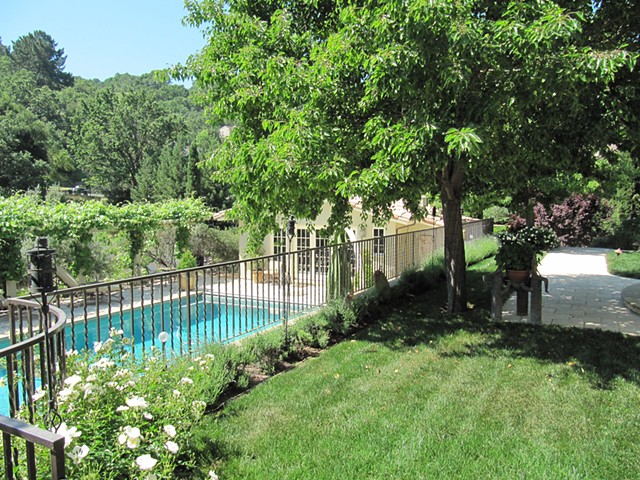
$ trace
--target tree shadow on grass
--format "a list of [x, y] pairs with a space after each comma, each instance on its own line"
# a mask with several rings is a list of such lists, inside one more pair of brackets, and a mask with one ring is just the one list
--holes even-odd
[[[473, 357], [484, 356], [493, 357], [532, 358], [543, 362], [575, 365], [584, 370], [594, 388], [609, 389], [616, 377], [640, 385], [640, 338], [615, 332], [550, 325], [533, 325], [517, 323], [491, 323], [489, 312], [484, 308], [476, 308], [462, 315], [451, 317], [444, 314], [441, 307], [445, 293], [442, 289], [436, 289], [406, 302], [380, 318], [378, 323], [359, 333], [358, 337], [363, 340], [384, 343], [388, 348], [397, 349], [414, 348], [418, 346], [437, 346], [448, 337], [460, 335], [459, 344], [453, 349], [438, 349], [438, 354], [444, 357]], [[464, 334], [472, 334], [473, 340], [465, 345]], [[475, 294], [483, 295], [480, 288]]]

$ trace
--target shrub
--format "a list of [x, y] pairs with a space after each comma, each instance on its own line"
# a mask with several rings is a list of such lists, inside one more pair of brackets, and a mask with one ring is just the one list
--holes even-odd
[[526, 227], [526, 219], [515, 214], [512, 214], [509, 219], [508, 224], [507, 222], [508, 227], [507, 231], [516, 232]]
[[500, 243], [496, 257], [496, 262], [499, 268], [505, 270], [529, 270], [532, 265], [532, 261], [534, 257], [538, 258], [543, 252], [557, 245], [557, 239], [555, 234], [551, 229], [544, 227], [525, 227], [515, 232], [509, 231], [502, 232], [497, 235]]
[[[166, 360], [157, 350], [143, 362], [132, 354], [129, 348], [130, 340], [122, 338], [121, 331], [112, 330], [109, 340], [94, 345], [94, 351], [80, 355], [72, 354], [67, 357], [68, 375], [58, 397], [58, 410], [64, 422], [58, 431], [67, 439], [66, 453], [73, 460], [68, 463], [68, 478], [98, 478], [103, 479], [144, 478], [149, 473], [160, 479], [176, 479], [176, 471], [190, 468], [196, 461], [189, 446], [194, 425], [201, 421], [207, 407], [213, 403], [235, 378], [236, 364], [228, 348], [212, 345], [203, 350], [198, 356]], [[46, 395], [37, 404], [42, 414], [46, 407]]]
[[591, 194], [586, 197], [578, 194], [568, 197], [560, 204], [552, 205], [549, 214], [542, 204], [538, 204], [534, 209], [537, 225], [548, 227], [554, 230], [561, 244], [569, 246], [585, 246], [590, 244], [594, 238], [603, 231], [603, 222], [610, 214], [610, 209], [595, 195]]
[[178, 269], [184, 269], [193, 268], [197, 266], [197, 261], [194, 255], [189, 250], [185, 250], [180, 257], [178, 264]]
[[488, 219], [493, 218], [495, 223], [500, 224], [506, 224], [509, 220], [510, 216], [510, 212], [506, 207], [498, 206], [493, 206], [484, 210], [482, 214], [483, 218]]
[[327, 315], [322, 311], [317, 314], [305, 317], [298, 320], [291, 328], [291, 336], [293, 345], [296, 349], [301, 350], [306, 346], [311, 346], [317, 348], [325, 348], [329, 343], [331, 336], [331, 323]]
[[217, 263], [236, 260], [239, 258], [239, 232], [237, 228], [220, 229], [212, 228], [205, 224], [198, 224], [192, 229], [189, 241], [192, 252], [200, 259], [202, 263]]
[[238, 260], [239, 256], [239, 238], [240, 236], [238, 228], [229, 228], [224, 230], [212, 229], [211, 234], [214, 240], [211, 248], [208, 253], [212, 263], [215, 263]]
[[275, 373], [278, 362], [286, 355], [285, 348], [284, 328], [279, 327], [253, 335], [243, 340], [240, 347], [244, 361], [253, 364], [267, 374], [271, 374]]

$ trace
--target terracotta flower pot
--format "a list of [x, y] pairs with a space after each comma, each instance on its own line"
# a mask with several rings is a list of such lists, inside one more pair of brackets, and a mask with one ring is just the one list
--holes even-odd
[[531, 274], [531, 270], [511, 270], [507, 269], [507, 276], [509, 280], [513, 283], [523, 283], [529, 280]]

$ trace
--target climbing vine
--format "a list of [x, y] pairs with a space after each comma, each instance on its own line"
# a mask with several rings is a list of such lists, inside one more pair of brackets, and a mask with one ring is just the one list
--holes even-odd
[[156, 229], [167, 223], [174, 224], [181, 234], [181, 245], [187, 245], [189, 237], [189, 226], [209, 219], [212, 212], [198, 199], [172, 200], [161, 203], [133, 203], [117, 206], [98, 201], [63, 203], [48, 203], [27, 195], [16, 195], [6, 198], [0, 198], [0, 286], [7, 280], [19, 280], [26, 272], [21, 250], [26, 242], [32, 242], [36, 236], [49, 236], [53, 248], [67, 241], [69, 248], [69, 267], [74, 274], [86, 274], [91, 272], [94, 262], [91, 244], [94, 234], [100, 231], [125, 233], [128, 240], [128, 255], [131, 269], [135, 274], [138, 260], [147, 239], [151, 237]]

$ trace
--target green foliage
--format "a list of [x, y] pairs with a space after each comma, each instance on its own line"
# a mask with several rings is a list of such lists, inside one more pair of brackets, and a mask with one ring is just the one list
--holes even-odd
[[636, 158], [628, 152], [622, 151], [613, 145], [607, 151], [607, 155], [600, 158], [598, 166], [602, 175], [606, 180], [607, 192], [614, 210], [612, 217], [603, 225], [608, 232], [609, 240], [607, 244], [616, 248], [630, 249], [635, 248], [640, 244], [640, 167]]
[[[84, 103], [81, 114], [77, 119], [72, 135], [75, 154], [80, 164], [89, 176], [88, 183], [96, 190], [102, 192], [112, 201], [130, 200], [135, 197], [134, 193], [139, 183], [138, 176], [145, 162], [156, 162], [164, 146], [175, 138], [178, 131], [182, 126], [179, 120], [170, 114], [145, 90], [119, 93], [109, 88], [98, 92], [94, 98]], [[154, 168], [148, 164], [147, 169]]]
[[189, 250], [185, 250], [181, 255], [178, 262], [178, 269], [185, 269], [197, 267], [197, 262], [195, 256]]
[[[151, 470], [159, 479], [174, 479], [177, 471], [192, 468], [196, 460], [190, 446], [194, 426], [201, 421], [207, 407], [212, 405], [235, 378], [237, 358], [230, 349], [214, 345], [207, 347], [197, 356], [166, 360], [157, 350], [142, 362], [130, 353], [128, 339], [123, 339], [121, 333], [113, 329], [108, 340], [94, 345], [94, 351], [81, 355], [73, 354], [67, 358], [68, 376], [58, 396], [58, 410], [66, 424], [60, 431], [68, 440], [67, 455], [72, 457], [75, 449], [84, 445], [89, 448], [85, 456], [67, 462], [69, 478], [91, 478], [98, 473], [101, 479], [139, 478], [145, 474], [136, 463], [142, 455], [149, 455], [158, 462]], [[46, 402], [43, 398], [38, 405], [44, 411]]]
[[94, 193], [106, 192], [111, 200], [120, 201], [131, 199], [153, 201], [202, 195], [210, 205], [220, 208], [229, 204], [230, 198], [223, 184], [216, 184], [203, 177], [197, 164], [219, 146], [216, 129], [205, 125], [202, 109], [196, 105], [189, 91], [181, 85], [174, 85], [151, 74], [136, 76], [125, 74], [116, 76], [103, 82], [75, 77], [63, 71], [66, 57], [49, 35], [39, 30], [18, 38], [11, 50], [1, 46], [0, 63], [0, 157], [4, 160], [0, 172], [0, 196], [39, 187], [43, 195], [47, 187], [58, 184], [70, 187], [80, 184], [93, 185]]
[[296, 321], [289, 330], [291, 337], [294, 350], [303, 350], [307, 345], [315, 348], [326, 348], [330, 342], [331, 336], [331, 321], [328, 315], [323, 311], [315, 315], [306, 316]]
[[556, 235], [551, 229], [544, 227], [525, 227], [515, 231], [508, 230], [497, 234], [500, 244], [496, 258], [496, 262], [499, 268], [503, 270], [531, 270], [534, 259], [538, 259], [544, 251], [548, 250], [558, 245], [558, 240]]
[[66, 57], [62, 48], [58, 49], [57, 44], [50, 35], [41, 30], [37, 30], [32, 33], [19, 37], [14, 43], [10, 51], [10, 57], [16, 68], [29, 71], [36, 75], [36, 80], [38, 87], [46, 86], [55, 90], [73, 85], [73, 76], [69, 73], [64, 71]]
[[361, 250], [361, 263], [363, 272], [361, 278], [359, 275], [357, 278], [358, 281], [362, 280], [363, 284], [362, 289], [371, 287], [374, 283], [374, 270], [373, 257], [371, 249], [367, 246], [362, 245]]
[[510, 211], [505, 207], [497, 206], [493, 206], [484, 210], [482, 213], [483, 218], [493, 218], [496, 224], [505, 224], [509, 221]]
[[286, 355], [285, 346], [284, 330], [281, 328], [274, 329], [251, 336], [243, 340], [240, 347], [242, 358], [248, 363], [254, 364], [263, 371], [268, 374], [273, 374], [276, 370], [277, 363]]
[[33, 197], [24, 196], [5, 199], [0, 197], [0, 288], [4, 287], [3, 282], [7, 280], [18, 280], [23, 275], [25, 267], [21, 251], [22, 243], [26, 237], [29, 230], [35, 227], [34, 214], [37, 210], [37, 203]]
[[339, 242], [337, 246], [332, 249], [330, 258], [327, 285], [327, 298], [329, 301], [334, 300], [340, 300], [344, 298], [346, 294], [352, 291], [351, 266], [351, 255], [350, 246], [344, 235], [336, 238]]
[[487, 236], [468, 242], [465, 246], [465, 257], [467, 265], [475, 264], [485, 259], [495, 255], [498, 251], [499, 247], [499, 243], [495, 237]]
[[203, 262], [210, 263], [219, 263], [237, 260], [239, 257], [239, 246], [240, 236], [238, 228], [234, 228], [220, 229], [212, 228], [205, 224], [197, 224], [191, 230], [189, 241], [189, 248], [196, 256], [203, 259]]
[[190, 225], [208, 220], [211, 214], [201, 201], [192, 199], [167, 201], [159, 204], [127, 204], [116, 206], [97, 201], [66, 203], [46, 203], [32, 196], [16, 195], [8, 198], [0, 198], [0, 260], [0, 279], [20, 279], [24, 272], [20, 250], [25, 240], [40, 236], [50, 237], [52, 247], [56, 249], [60, 245], [63, 256], [58, 259], [76, 274], [94, 276], [97, 272], [96, 252], [93, 247], [95, 232], [119, 232], [126, 236], [129, 267], [135, 271], [139, 264], [139, 257], [146, 239], [150, 238], [156, 229], [168, 221], [178, 229], [188, 230]]
[[[467, 190], [479, 195], [489, 192], [526, 197], [541, 190], [559, 172], [582, 172], [592, 166], [594, 153], [608, 135], [608, 84], [634, 65], [636, 54], [620, 46], [584, 45], [579, 32], [586, 20], [549, 2], [430, 1], [428, 9], [422, 0], [399, 2], [290, 2], [285, 10], [279, 2], [206, 0], [188, 2], [187, 23], [204, 28], [209, 43], [184, 66], [175, 69], [176, 75], [193, 75], [213, 118], [234, 117], [235, 129], [208, 162], [217, 172], [217, 178], [228, 181], [235, 198], [235, 214], [260, 239], [275, 229], [278, 215], [316, 218], [325, 199], [333, 206], [329, 227], [338, 232], [349, 220], [348, 199], [362, 197], [364, 210], [372, 210], [376, 220], [390, 217], [389, 204], [401, 198], [412, 212], [420, 217], [420, 195], [439, 196], [447, 213], [447, 246], [462, 245], [459, 206]], [[462, 248], [446, 248], [451, 308], [464, 308], [464, 261]]]

